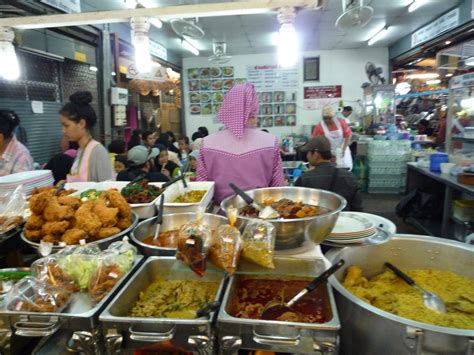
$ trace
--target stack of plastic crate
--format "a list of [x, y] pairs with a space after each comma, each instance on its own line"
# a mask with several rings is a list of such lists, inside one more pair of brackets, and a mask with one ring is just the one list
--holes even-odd
[[406, 182], [407, 162], [411, 160], [411, 146], [410, 141], [404, 140], [388, 140], [384, 141], [373, 141], [368, 144], [368, 149], [369, 182], [368, 193], [391, 193], [396, 194], [404, 192]]

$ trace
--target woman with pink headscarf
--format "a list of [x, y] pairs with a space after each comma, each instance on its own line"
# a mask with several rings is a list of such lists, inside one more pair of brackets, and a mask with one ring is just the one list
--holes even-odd
[[215, 181], [214, 203], [219, 204], [225, 198], [233, 194], [233, 190], [229, 187], [229, 183], [235, 183], [244, 190], [266, 187], [282, 186], [286, 185], [283, 172], [278, 141], [275, 136], [256, 129], [256, 116], [259, 106], [257, 94], [252, 83], [234, 85], [225, 97], [224, 101], [218, 114], [219, 121], [224, 124], [224, 130], [210, 135], [204, 138], [201, 145], [197, 171], [197, 181]]

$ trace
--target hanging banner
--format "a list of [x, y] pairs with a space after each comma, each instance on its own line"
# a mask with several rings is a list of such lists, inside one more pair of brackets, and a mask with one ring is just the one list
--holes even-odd
[[304, 87], [304, 99], [315, 99], [336, 98], [340, 98], [342, 95], [342, 85], [334, 85], [332, 86], [312, 86]]
[[40, 2], [48, 5], [55, 8], [67, 13], [77, 13], [81, 12], [81, 7], [80, 0], [40, 0]]
[[440, 34], [444, 32], [453, 28], [457, 27], [459, 23], [459, 8], [456, 8], [440, 17], [434, 21], [427, 25], [421, 28], [412, 34], [411, 39], [411, 47], [415, 47], [419, 44], [426, 42], [434, 38]]

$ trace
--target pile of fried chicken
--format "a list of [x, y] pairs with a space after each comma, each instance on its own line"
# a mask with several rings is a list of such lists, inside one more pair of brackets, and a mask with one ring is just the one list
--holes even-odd
[[30, 197], [29, 205], [32, 213], [26, 222], [24, 233], [25, 237], [34, 242], [44, 241], [54, 243], [64, 242], [69, 245], [78, 244], [81, 239], [91, 242], [106, 238], [119, 233], [130, 226], [132, 222], [132, 212], [131, 208], [119, 191], [111, 189], [104, 192], [98, 199], [82, 202], [80, 198], [64, 193], [57, 195], [54, 189], [39, 190]]

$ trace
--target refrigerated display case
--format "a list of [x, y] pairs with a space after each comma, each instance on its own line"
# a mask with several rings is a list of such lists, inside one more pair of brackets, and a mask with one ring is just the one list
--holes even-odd
[[395, 124], [395, 85], [369, 85], [364, 88], [364, 127], [366, 128], [372, 125], [376, 125]]

